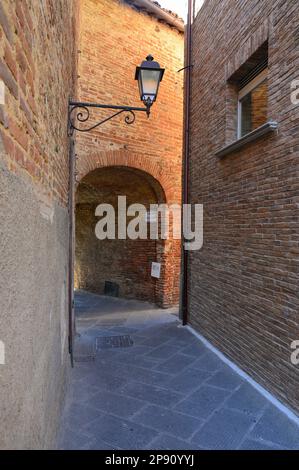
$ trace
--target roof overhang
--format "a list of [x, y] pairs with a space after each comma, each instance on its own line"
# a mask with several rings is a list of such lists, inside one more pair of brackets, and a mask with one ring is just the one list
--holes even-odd
[[153, 1], [149, 0], [124, 0], [129, 4], [135, 7], [139, 10], [144, 11], [154, 16], [159, 20], [163, 21], [173, 27], [174, 27], [181, 32], [184, 32], [184, 21], [175, 14], [164, 9], [160, 7], [158, 3], [154, 3]]

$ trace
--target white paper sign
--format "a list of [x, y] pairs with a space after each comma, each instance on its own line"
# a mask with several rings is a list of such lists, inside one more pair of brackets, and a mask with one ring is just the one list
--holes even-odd
[[161, 268], [161, 263], [153, 262], [152, 261], [151, 272], [151, 276], [155, 278], [160, 278]]
[[3, 341], [0, 341], [0, 365], [5, 365], [5, 346]]
[[5, 86], [3, 81], [1, 79], [0, 82], [0, 105], [4, 105], [5, 103]]

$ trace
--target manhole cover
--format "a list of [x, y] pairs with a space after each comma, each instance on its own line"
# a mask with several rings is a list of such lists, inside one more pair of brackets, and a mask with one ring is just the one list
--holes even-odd
[[130, 335], [124, 335], [120, 336], [98, 337], [96, 339], [96, 348], [97, 350], [101, 349], [118, 348], [124, 348], [128, 347], [133, 346], [133, 341]]

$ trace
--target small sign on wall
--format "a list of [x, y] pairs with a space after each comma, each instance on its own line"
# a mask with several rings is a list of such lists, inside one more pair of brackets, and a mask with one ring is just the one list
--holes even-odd
[[160, 278], [161, 268], [161, 263], [153, 262], [152, 261], [151, 272], [151, 276], [155, 278]]
[[5, 103], [5, 86], [3, 81], [1, 79], [0, 82], [0, 105], [4, 105]]

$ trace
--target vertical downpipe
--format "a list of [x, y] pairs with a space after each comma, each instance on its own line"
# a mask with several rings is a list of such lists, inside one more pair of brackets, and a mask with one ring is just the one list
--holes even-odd
[[69, 311], [69, 351], [71, 359], [71, 364], [73, 368], [74, 365], [74, 361], [73, 357], [74, 347], [75, 323], [74, 314], [74, 244], [75, 240], [74, 229], [74, 194], [75, 172], [75, 153], [74, 149], [75, 145], [73, 137], [70, 137], [69, 140], [70, 145], [69, 150], [69, 198], [68, 202], [69, 222], [69, 262], [68, 289]]
[[[183, 204], [189, 204], [189, 163], [190, 141], [190, 103], [191, 81], [191, 63], [192, 55], [191, 51], [192, 43], [192, 28], [193, 6], [193, 0], [188, 0], [188, 10], [186, 43], [185, 66], [185, 100], [184, 123], [184, 153], [183, 176]], [[182, 311], [182, 322], [184, 326], [188, 323], [188, 251], [184, 249], [184, 242], [182, 246], [183, 256], [183, 262]]]

